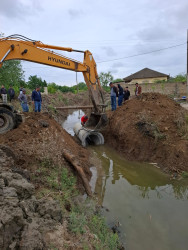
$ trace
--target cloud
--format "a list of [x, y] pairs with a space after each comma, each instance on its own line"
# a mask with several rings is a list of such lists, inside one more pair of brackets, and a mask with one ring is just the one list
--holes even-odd
[[117, 68], [124, 67], [124, 63], [120, 62], [117, 62], [113, 64], [112, 67], [113, 68]]
[[82, 10], [69, 9], [68, 12], [71, 18], [76, 19], [81, 17], [84, 13]]
[[39, 1], [35, 0], [30, 1], [16, 0], [1, 0], [0, 14], [8, 18], [16, 18], [23, 19], [26, 17], [24, 16], [36, 14], [38, 11], [42, 11], [42, 8]]
[[104, 50], [107, 56], [112, 57], [117, 55], [117, 54], [113, 48], [108, 46], [104, 46], [103, 45], [102, 50]]

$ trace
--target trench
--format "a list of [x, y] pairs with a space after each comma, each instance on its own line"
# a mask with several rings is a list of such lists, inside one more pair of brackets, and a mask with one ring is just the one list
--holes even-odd
[[[106, 220], [110, 227], [117, 227], [120, 234], [120, 238], [124, 245], [125, 249], [130, 250], [179, 250], [186, 250], [188, 245], [188, 179], [178, 180], [168, 176], [152, 165], [145, 163], [131, 162], [127, 161], [113, 149], [106, 145], [99, 146], [89, 146], [88, 149], [92, 153], [91, 161], [93, 165], [91, 169], [93, 175], [90, 182], [92, 190], [97, 197], [99, 204], [103, 207], [102, 212]], [[79, 112], [76, 111], [69, 115], [63, 126], [71, 135], [74, 135], [73, 127], [76, 122], [80, 121]]]

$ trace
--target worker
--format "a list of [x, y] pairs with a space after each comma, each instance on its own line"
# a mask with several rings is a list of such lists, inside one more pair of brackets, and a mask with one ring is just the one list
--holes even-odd
[[116, 110], [116, 97], [118, 97], [118, 91], [116, 86], [115, 86], [111, 81], [109, 85], [111, 89], [110, 96], [111, 94], [111, 109], [112, 111]]
[[120, 84], [117, 84], [119, 90], [118, 97], [118, 106], [122, 106], [123, 98], [124, 94], [123, 96], [123, 89]]
[[135, 96], [137, 96], [141, 95], [142, 90], [141, 86], [138, 85], [138, 83], [134, 84], [136, 85], [135, 92]]
[[129, 99], [130, 95], [130, 92], [127, 86], [124, 91], [124, 102]]
[[83, 127], [88, 120], [88, 116], [86, 115], [85, 115], [81, 117], [81, 124]]
[[10, 87], [8, 90], [8, 91], [10, 102], [11, 102], [13, 98], [14, 100], [15, 92], [13, 88], [11, 84]]
[[23, 91], [19, 94], [18, 98], [21, 104], [23, 112], [28, 112], [29, 110], [27, 102], [26, 90], [24, 89], [21, 90]]
[[33, 102], [35, 112], [39, 112], [41, 111], [42, 97], [40, 92], [40, 88], [38, 85], [34, 91], [33, 89], [32, 96], [32, 104]]
[[4, 86], [3, 84], [0, 90], [0, 92], [2, 99], [3, 103], [7, 103], [7, 91]]

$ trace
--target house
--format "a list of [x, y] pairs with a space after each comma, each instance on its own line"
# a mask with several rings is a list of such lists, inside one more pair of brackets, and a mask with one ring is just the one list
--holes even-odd
[[124, 78], [123, 79], [125, 83], [129, 84], [133, 84], [137, 83], [141, 84], [148, 83], [154, 83], [154, 82], [163, 80], [167, 81], [167, 80], [169, 77], [169, 75], [165, 74], [152, 70], [148, 68], [145, 68], [131, 75]]

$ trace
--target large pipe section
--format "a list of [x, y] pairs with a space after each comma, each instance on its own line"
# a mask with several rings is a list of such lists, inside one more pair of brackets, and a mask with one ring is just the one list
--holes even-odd
[[85, 146], [92, 145], [99, 145], [104, 144], [104, 138], [102, 134], [93, 130], [88, 129], [83, 127], [82, 126], [80, 123], [76, 123], [73, 128], [75, 135], [79, 138], [82, 143], [82, 146], [87, 147]]

